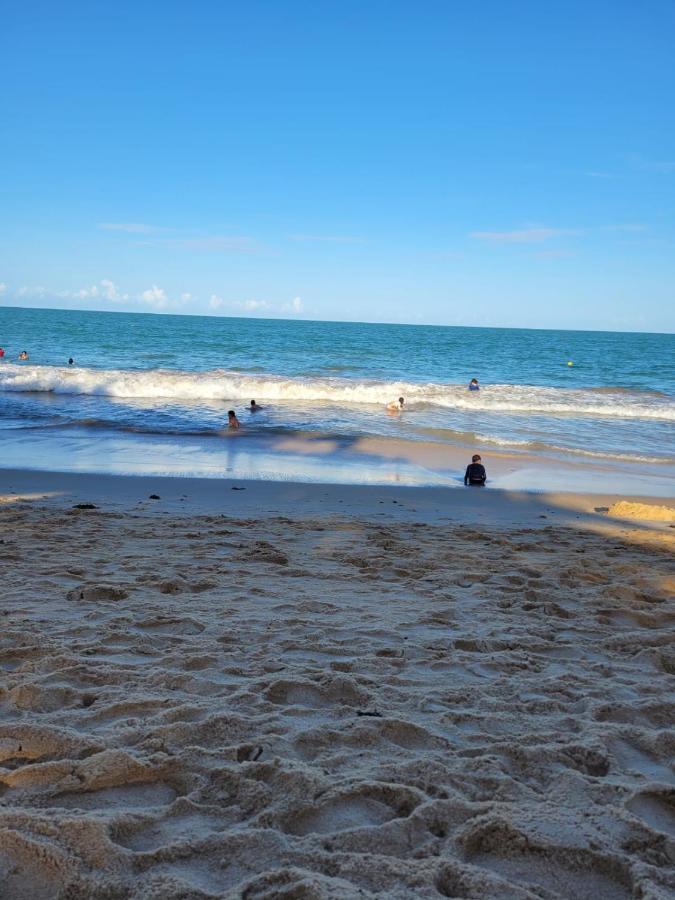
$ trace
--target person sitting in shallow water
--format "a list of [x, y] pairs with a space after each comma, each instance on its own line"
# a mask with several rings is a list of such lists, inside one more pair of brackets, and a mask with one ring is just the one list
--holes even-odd
[[19, 355], [19, 360], [24, 361], [28, 360], [29, 358], [27, 351], [23, 350]]
[[235, 430], [240, 428], [240, 424], [238, 420], [234, 410], [228, 410], [228, 427]]
[[257, 404], [255, 400], [251, 400], [250, 402], [249, 411], [253, 413], [259, 411], [263, 408], [261, 406]]
[[468, 387], [469, 391], [476, 391], [480, 390], [480, 387], [478, 382], [476, 378], [472, 378], [470, 382]]
[[387, 411], [394, 412], [399, 412], [403, 409], [405, 401], [403, 397], [399, 397], [397, 401], [392, 401], [388, 403], [386, 407]]
[[472, 462], [467, 467], [464, 478], [464, 484], [472, 486], [484, 486], [486, 481], [486, 470], [482, 464], [480, 455], [476, 454], [472, 456]]

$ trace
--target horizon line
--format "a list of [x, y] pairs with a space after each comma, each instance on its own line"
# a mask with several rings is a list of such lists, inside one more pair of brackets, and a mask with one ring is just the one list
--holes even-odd
[[56, 311], [76, 314], [81, 312], [120, 315], [159, 316], [213, 319], [230, 319], [259, 322], [291, 322], [317, 324], [356, 325], [380, 325], [393, 327], [446, 328], [455, 328], [485, 330], [549, 331], [579, 333], [620, 334], [641, 334], [675, 336], [675, 330], [662, 332], [645, 330], [588, 328], [512, 326], [506, 325], [468, 325], [413, 322], [397, 322], [329, 319], [312, 319], [296, 317], [288, 318], [272, 316], [241, 316], [220, 314], [173, 312], [164, 310], [115, 310], [90, 308], [74, 309], [70, 307], [46, 306], [28, 306], [0, 304], [0, 311], [6, 309], [44, 311]]

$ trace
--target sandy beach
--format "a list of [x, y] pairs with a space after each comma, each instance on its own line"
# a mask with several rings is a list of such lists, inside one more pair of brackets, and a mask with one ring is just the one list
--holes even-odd
[[428, 897], [604, 900], [672, 897], [675, 890], [675, 607], [674, 502], [657, 498], [443, 489], [103, 476], [0, 470], [0, 577], [3, 583], [0, 652], [0, 896], [9, 900], [212, 900], [218, 898]]

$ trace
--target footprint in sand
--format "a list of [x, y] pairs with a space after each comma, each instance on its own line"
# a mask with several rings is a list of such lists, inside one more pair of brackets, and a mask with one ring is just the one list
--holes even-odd
[[577, 900], [630, 900], [634, 895], [633, 882], [628, 865], [619, 858], [577, 847], [564, 847], [551, 844], [539, 844], [504, 821], [496, 820], [470, 826], [460, 840], [465, 852], [466, 860], [472, 864], [489, 870], [532, 891], [538, 897], [543, 889], [547, 896], [573, 897]]
[[123, 785], [84, 792], [63, 793], [51, 798], [45, 806], [85, 811], [94, 810], [100, 813], [109, 811], [113, 813], [121, 809], [144, 809], [170, 805], [177, 796], [177, 792], [169, 785], [159, 782], [151, 782], [143, 784]]
[[637, 794], [626, 803], [628, 809], [656, 830], [675, 837], [675, 789], [665, 789], [659, 790], [645, 791]]
[[352, 680], [345, 676], [337, 676], [331, 679], [327, 679], [315, 685], [311, 682], [303, 681], [279, 681], [271, 685], [265, 692], [265, 697], [271, 702], [277, 705], [300, 706], [312, 708], [320, 708], [335, 705], [357, 706], [361, 707], [367, 705], [369, 698], [368, 693], [362, 689]]
[[407, 817], [421, 802], [422, 797], [410, 789], [400, 786], [372, 784], [360, 786], [347, 792], [333, 794], [306, 808], [291, 814], [283, 820], [282, 827], [289, 833], [301, 836], [315, 833], [324, 834], [356, 829], [377, 827], [393, 819]]
[[118, 823], [112, 830], [111, 836], [114, 842], [121, 846], [136, 852], [153, 851], [174, 844], [180, 844], [205, 839], [225, 828], [228, 823], [228, 818], [192, 811], [141, 822], [140, 826], [136, 821]]

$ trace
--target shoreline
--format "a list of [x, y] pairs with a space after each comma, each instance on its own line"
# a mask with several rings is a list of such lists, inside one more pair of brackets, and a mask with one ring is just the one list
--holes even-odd
[[127, 432], [119, 435], [73, 428], [64, 433], [52, 428], [39, 434], [8, 430], [3, 435], [3, 466], [7, 468], [130, 476], [259, 480], [265, 482], [293, 481], [320, 484], [433, 486], [437, 488], [463, 489], [463, 473], [473, 453], [479, 451], [487, 468], [489, 489], [534, 492], [593, 493], [670, 499], [675, 496], [675, 465], [661, 462], [648, 463], [574, 456], [567, 459], [532, 452], [463, 447], [437, 442], [373, 436], [343, 437], [324, 432], [269, 434], [239, 432], [206, 438], [195, 435], [150, 435]]
[[[103, 510], [153, 516], [253, 516], [261, 520], [282, 516], [303, 519], [310, 516], [378, 519], [413, 522], [489, 525], [500, 528], [523, 527], [541, 528], [552, 525], [582, 527], [600, 531], [628, 529], [673, 534], [671, 521], [644, 518], [644, 509], [672, 509], [675, 504], [653, 496], [574, 492], [529, 492], [488, 488], [399, 485], [365, 485], [226, 478], [187, 478], [171, 476], [129, 475], [0, 469], [0, 507], [28, 503], [59, 510], [90, 503]], [[627, 518], [610, 514], [609, 510], [621, 503], [635, 507], [639, 514]]]

